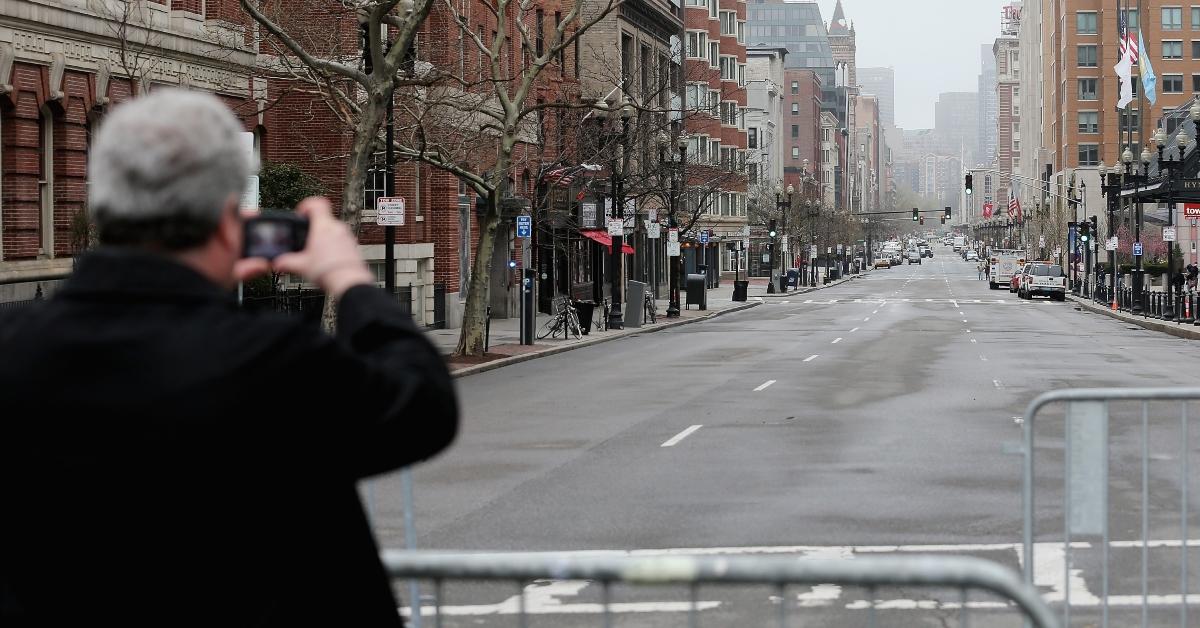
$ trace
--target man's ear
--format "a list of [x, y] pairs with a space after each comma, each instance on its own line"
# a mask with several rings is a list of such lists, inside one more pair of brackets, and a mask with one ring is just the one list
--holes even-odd
[[225, 249], [232, 250], [240, 257], [243, 244], [243, 220], [239, 213], [239, 200], [237, 196], [231, 195], [222, 210], [217, 230], [217, 237]]

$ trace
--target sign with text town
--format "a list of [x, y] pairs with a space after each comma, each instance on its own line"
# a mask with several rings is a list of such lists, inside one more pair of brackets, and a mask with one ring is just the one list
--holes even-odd
[[1184, 204], [1184, 216], [1190, 218], [1200, 218], [1200, 204]]

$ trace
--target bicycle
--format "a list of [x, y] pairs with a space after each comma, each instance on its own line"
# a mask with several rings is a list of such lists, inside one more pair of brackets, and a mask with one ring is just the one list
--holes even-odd
[[594, 323], [597, 331], [606, 331], [611, 310], [610, 302], [608, 298], [604, 298], [601, 303], [601, 307], [596, 314], [596, 319]]
[[542, 329], [542, 333], [537, 338], [542, 339], [555, 336], [561, 331], [565, 340], [572, 334], [578, 340], [581, 336], [581, 329], [577, 312], [569, 299], [564, 298], [559, 303], [557, 311], [554, 316], [545, 323]]
[[643, 304], [645, 316], [645, 321], [651, 323], [656, 323], [657, 314], [655, 301], [652, 294], [647, 292], [644, 297], [644, 304]]

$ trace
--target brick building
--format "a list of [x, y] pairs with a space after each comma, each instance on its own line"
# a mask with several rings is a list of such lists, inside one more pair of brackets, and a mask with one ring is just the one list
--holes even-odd
[[823, 160], [819, 136], [822, 109], [821, 105], [822, 83], [817, 73], [810, 70], [784, 68], [784, 81], [787, 88], [784, 98], [785, 103], [784, 126], [787, 130], [784, 142], [786, 152], [783, 157], [784, 171], [784, 185], [792, 184], [798, 188], [806, 166], [809, 173], [814, 173]]
[[[683, 251], [685, 269], [695, 269], [698, 262], [706, 263], [711, 276], [718, 272], [734, 272], [730, 258], [719, 253], [720, 242], [740, 238], [747, 221], [745, 164], [747, 148], [744, 111], [746, 107], [745, 76], [746, 57], [745, 38], [746, 4], [737, 0], [686, 0], [684, 13], [686, 58], [683, 66], [688, 112], [684, 119], [684, 126], [691, 143], [688, 149], [687, 182], [687, 206], [690, 211], [700, 211], [700, 219], [691, 233], [683, 234], [684, 239], [693, 239]], [[713, 244], [701, 247], [694, 239], [703, 230], [711, 231]], [[701, 92], [708, 100], [700, 101]]]
[[[0, 13], [0, 301], [23, 300], [50, 293], [71, 268], [73, 255], [87, 244], [86, 196], [87, 152], [92, 131], [110, 107], [146, 91], [167, 85], [214, 91], [242, 118], [248, 131], [263, 132], [262, 120], [256, 113], [265, 88], [251, 77], [255, 56], [234, 26], [241, 19], [236, 0], [153, 2], [115, 6], [78, 3], [6, 0]], [[130, 38], [147, 31], [156, 54], [150, 58], [120, 53], [131, 49]], [[229, 45], [216, 49], [216, 38]]]

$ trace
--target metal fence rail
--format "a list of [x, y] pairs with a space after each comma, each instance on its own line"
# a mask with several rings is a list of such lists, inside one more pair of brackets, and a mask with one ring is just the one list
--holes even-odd
[[[1188, 626], [1188, 606], [1200, 597], [1189, 588], [1190, 549], [1199, 545], [1189, 539], [1191, 508], [1189, 497], [1194, 480], [1189, 405], [1200, 400], [1200, 387], [1176, 388], [1084, 389], [1053, 391], [1031, 401], [1024, 415], [1023, 528], [1023, 565], [1026, 584], [1042, 584], [1054, 574], [1040, 574], [1044, 582], [1035, 581], [1035, 495], [1037, 488], [1035, 465], [1039, 413], [1056, 404], [1067, 405], [1061, 419], [1042, 426], [1043, 437], [1050, 441], [1041, 453], [1043, 457], [1061, 456], [1057, 464], [1046, 467], [1050, 476], [1042, 479], [1043, 490], [1062, 490], [1061, 542], [1047, 543], [1054, 552], [1061, 552], [1062, 580], [1053, 583], [1061, 595], [1063, 624], [1070, 626], [1073, 602], [1071, 592], [1083, 581], [1072, 556], [1095, 545], [1072, 540], [1091, 536], [1100, 541], [1100, 593], [1078, 603], [1100, 609], [1100, 625], [1108, 627], [1111, 606], [1140, 610], [1140, 626], [1150, 625], [1150, 605], [1171, 609], [1178, 604], [1178, 626]], [[1111, 572], [1110, 552], [1140, 550], [1139, 595], [1110, 595]], [[1178, 559], [1178, 583], [1163, 591], [1163, 568]], [[1174, 552], [1177, 545], [1178, 556], [1156, 559], [1153, 582], [1160, 589], [1152, 592], [1150, 552]], [[1134, 508], [1112, 508], [1111, 495], [1140, 502]], [[1112, 540], [1109, 532], [1114, 520], [1118, 531], [1138, 535], [1134, 540]], [[1153, 533], [1178, 529], [1179, 539], [1151, 540]], [[1169, 412], [1151, 414], [1166, 404]], [[1050, 518], [1042, 508], [1040, 519]]]
[[[772, 586], [781, 599], [787, 586], [830, 584], [863, 587], [870, 591], [869, 626], [877, 626], [875, 591], [878, 587], [896, 586], [957, 589], [960, 593], [959, 624], [966, 627], [969, 620], [968, 593], [973, 590], [991, 593], [1012, 603], [1004, 607], [1019, 610], [1032, 625], [1044, 628], [1058, 626], [1057, 620], [1033, 588], [1021, 582], [1019, 573], [984, 559], [968, 557], [858, 557], [847, 560], [814, 559], [777, 556], [658, 555], [654, 556], [596, 555], [569, 553], [514, 553], [474, 554], [391, 550], [383, 552], [383, 561], [392, 578], [433, 580], [433, 618], [435, 627], [442, 627], [443, 587], [447, 580], [485, 580], [513, 582], [521, 592], [517, 611], [522, 626], [526, 625], [524, 583], [540, 580], [582, 580], [599, 582], [602, 587], [603, 626], [612, 626], [612, 585], [686, 585], [690, 591], [689, 626], [698, 626], [698, 590], [701, 585], [759, 584]], [[781, 602], [776, 610], [778, 626], [788, 626], [788, 604]], [[414, 617], [424, 614], [421, 603], [413, 599]]]

